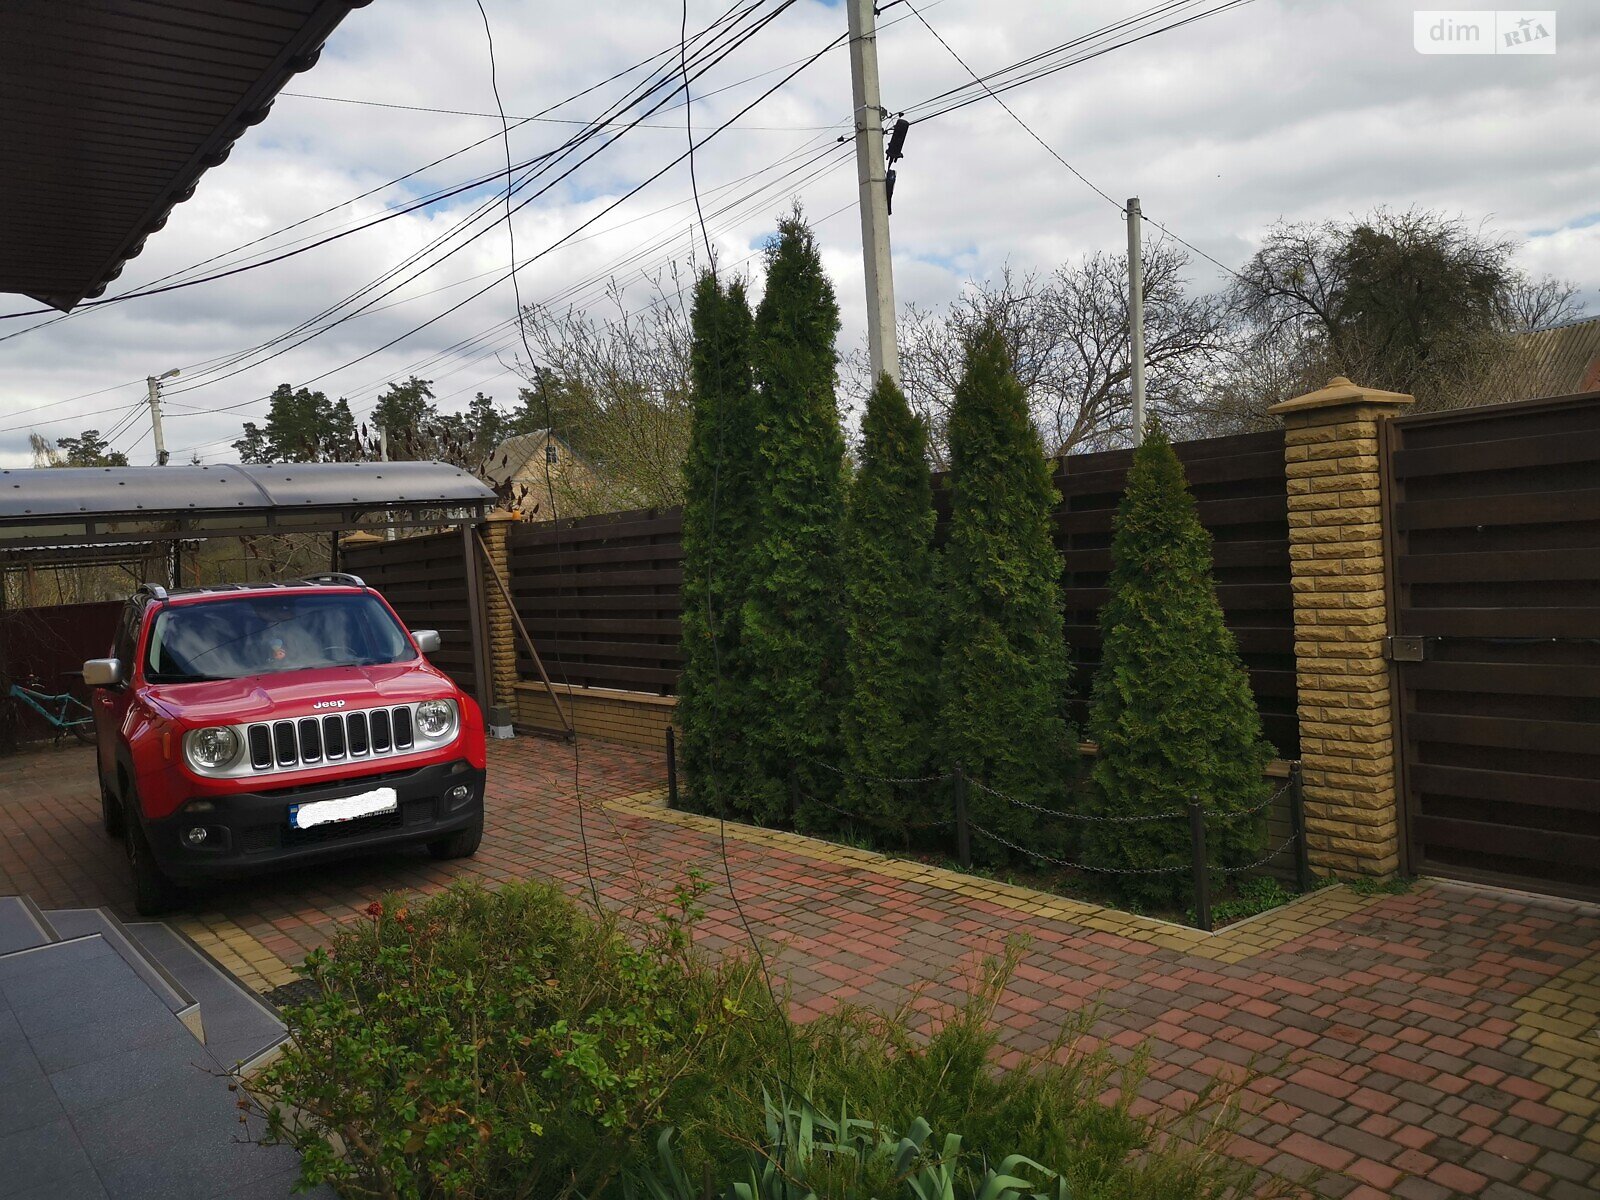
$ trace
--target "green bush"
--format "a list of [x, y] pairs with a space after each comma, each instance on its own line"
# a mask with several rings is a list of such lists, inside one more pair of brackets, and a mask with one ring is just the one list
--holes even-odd
[[[1155, 425], [1137, 450], [1115, 521], [1109, 600], [1100, 613], [1104, 645], [1090, 705], [1090, 734], [1100, 747], [1093, 773], [1096, 788], [1085, 793], [1084, 809], [1097, 815], [1126, 818], [1183, 809], [1196, 797], [1207, 813], [1207, 849], [1214, 866], [1240, 866], [1259, 858], [1265, 847], [1266, 814], [1244, 815], [1269, 795], [1263, 772], [1272, 756], [1233, 635], [1225, 626], [1212, 575], [1211, 538], [1200, 523], [1181, 465], [1164, 432]], [[1098, 867], [1143, 870], [1181, 868], [1170, 873], [1111, 877], [1126, 899], [1155, 906], [1173, 906], [1191, 898], [1189, 822], [1181, 818], [1145, 822], [1085, 825], [1083, 861]]]
[[742, 811], [763, 824], [778, 820], [787, 812], [789, 773], [796, 772], [803, 793], [831, 798], [838, 781], [818, 764], [839, 762], [838, 721], [844, 638], [839, 554], [842, 528], [844, 446], [834, 394], [838, 308], [813, 235], [797, 215], [782, 220], [768, 259], [766, 291], [756, 313], [754, 353], [758, 391], [759, 444], [753, 460], [760, 526], [742, 574], [747, 588], [741, 623], [741, 671], [748, 683], [750, 700], [743, 733], [750, 765], [743, 782]]
[[912, 797], [927, 793], [880, 781], [926, 775], [932, 763], [934, 697], [937, 685], [937, 611], [933, 575], [934, 513], [924, 425], [912, 412], [900, 390], [886, 374], [872, 393], [863, 419], [861, 460], [850, 490], [845, 533], [846, 694], [840, 723], [847, 770], [841, 807], [864, 816], [877, 829], [905, 834], [909, 825], [928, 818], [914, 810]]
[[685, 657], [677, 691], [676, 718], [680, 727], [689, 806], [701, 812], [720, 814], [738, 800], [746, 767], [742, 735], [749, 698], [741, 663], [739, 620], [745, 589], [742, 571], [758, 526], [753, 461], [758, 438], [751, 359], [752, 320], [741, 283], [734, 282], [725, 291], [709, 271], [696, 284], [692, 317], [694, 408], [689, 449], [686, 457], [683, 531], [682, 640]]
[[[967, 347], [965, 368], [949, 418], [951, 521], [943, 562], [946, 634], [941, 681], [941, 750], [948, 762], [1016, 800], [1053, 811], [1067, 807], [1067, 789], [1077, 761], [1076, 736], [1067, 717], [1068, 667], [1060, 587], [1063, 565], [1052, 535], [1053, 510], [1058, 501], [1041, 444], [998, 330], [981, 329]], [[1011, 841], [1047, 851], [1060, 845], [1062, 823], [1018, 808], [979, 788], [968, 796], [975, 823]], [[1008, 850], [980, 834], [973, 841], [974, 858], [991, 863], [1007, 861]]]
[[668, 1121], [684, 1130], [695, 1162], [705, 1157], [704, 1121], [727, 1078], [761, 1078], [774, 1024], [782, 1024], [760, 975], [742, 958], [709, 961], [692, 952], [687, 929], [698, 915], [699, 884], [691, 881], [647, 923], [625, 929], [615, 917], [584, 914], [553, 887], [524, 883], [492, 893], [464, 884], [419, 903], [392, 896], [369, 908], [369, 922], [340, 930], [327, 950], [310, 955], [307, 970], [321, 988], [321, 998], [285, 1014], [293, 1038], [283, 1056], [250, 1086], [258, 1102], [268, 1109], [270, 1135], [301, 1150], [305, 1181], [334, 1183], [345, 1197], [436, 1198], [605, 1196], [645, 1130]]

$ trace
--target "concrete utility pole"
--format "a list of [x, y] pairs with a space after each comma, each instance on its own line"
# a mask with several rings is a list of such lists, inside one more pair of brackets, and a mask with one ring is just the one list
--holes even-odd
[[160, 403], [161, 381], [179, 375], [180, 369], [174, 368], [160, 375], [147, 377], [148, 400], [151, 413], [153, 435], [156, 454], [156, 465], [162, 466], [168, 465], [169, 457], [165, 444]]
[[873, 0], [847, 0], [856, 156], [858, 170], [859, 202], [866, 284], [869, 357], [874, 382], [885, 372], [898, 383], [900, 377], [890, 242], [883, 130], [884, 111], [880, 104], [875, 19]]
[[1145, 360], [1143, 274], [1141, 244], [1142, 217], [1139, 198], [1133, 197], [1127, 201], [1126, 216], [1128, 231], [1130, 351], [1132, 402], [1132, 434], [1135, 447], [1142, 444], [1144, 434], [1145, 392]]

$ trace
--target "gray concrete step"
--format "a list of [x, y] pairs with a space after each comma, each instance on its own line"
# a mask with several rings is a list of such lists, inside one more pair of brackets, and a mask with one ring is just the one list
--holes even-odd
[[[242, 1127], [229, 1077], [233, 1062], [220, 1060], [213, 1048], [199, 1043], [148, 980], [125, 956], [126, 948], [103, 928], [77, 937], [35, 943], [0, 955], [0, 1197], [47, 1196], [57, 1200], [80, 1196], [108, 1200], [206, 1200], [222, 1196], [289, 1197], [299, 1163], [292, 1149], [253, 1144], [264, 1134], [263, 1122], [252, 1116]], [[258, 1045], [265, 1023], [230, 1007], [221, 990], [156, 929], [122, 930], [122, 939], [165, 957], [167, 975], [214, 997], [221, 1013], [234, 1015], [239, 1029], [221, 1043], [232, 1048]], [[93, 922], [77, 915], [65, 923], [75, 929]], [[319, 1187], [311, 1195], [333, 1200], [333, 1192]], [[7, 927], [24, 928], [19, 918]]]
[[178, 930], [159, 921], [129, 923], [125, 928], [149, 959], [167, 971], [196, 999], [204, 1016], [205, 1042], [213, 1057], [228, 1066], [242, 1066], [247, 1074], [251, 1066], [275, 1050], [287, 1037], [286, 1028], [270, 1005], [241, 983]]
[[99, 934], [199, 1041], [207, 1042], [202, 1008], [193, 994], [156, 958], [148, 954], [118, 918], [103, 908], [50, 909], [43, 915], [62, 939]]
[[29, 898], [21, 896], [0, 896], [0, 955], [56, 941], [59, 937], [47, 920]]

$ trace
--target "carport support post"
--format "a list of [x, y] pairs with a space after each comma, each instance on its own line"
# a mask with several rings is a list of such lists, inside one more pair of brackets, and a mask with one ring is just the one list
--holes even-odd
[[1380, 425], [1412, 402], [1411, 395], [1368, 389], [1337, 376], [1326, 387], [1270, 408], [1284, 423], [1305, 836], [1311, 865], [1325, 873], [1385, 877], [1395, 873], [1400, 864], [1400, 828], [1395, 765], [1396, 746], [1385, 645], [1387, 630]]
[[477, 550], [474, 524], [464, 521], [460, 526], [464, 560], [466, 589], [476, 698], [487, 721], [492, 702], [488, 666], [489, 635], [482, 587], [482, 569]]

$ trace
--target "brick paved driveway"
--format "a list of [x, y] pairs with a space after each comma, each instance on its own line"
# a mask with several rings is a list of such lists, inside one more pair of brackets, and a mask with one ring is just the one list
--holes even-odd
[[[934, 998], [952, 998], [975, 956], [998, 949], [1007, 935], [1029, 935], [1032, 946], [996, 1016], [1019, 1052], [1043, 1047], [1069, 1012], [1098, 997], [1106, 1007], [1096, 1035], [1120, 1047], [1153, 1040], [1155, 1067], [1141, 1104], [1180, 1106], [1211, 1075], [1251, 1063], [1272, 1073], [1252, 1084], [1250, 1116], [1235, 1153], [1275, 1174], [1327, 1170], [1319, 1189], [1325, 1196], [1585, 1200], [1600, 1195], [1600, 909], [1482, 889], [1427, 883], [1407, 895], [1363, 898], [1337, 888], [1214, 936], [789, 835], [728, 827], [728, 856], [745, 914], [791, 980], [802, 1016], [850, 999], [893, 1003], [910, 983], [932, 980]], [[587, 891], [571, 752], [554, 743], [525, 739], [492, 746], [491, 826], [477, 860], [436, 865], [420, 853], [392, 855], [234, 885], [199, 895], [186, 925], [257, 986], [269, 987], [333, 928], [386, 888], [433, 889], [463, 874], [494, 881], [538, 875]], [[0, 760], [0, 893], [27, 892], [46, 905], [128, 905], [119, 849], [98, 830], [91, 754], [71, 748]], [[716, 822], [664, 811], [646, 791], [660, 783], [659, 757], [591, 742], [581, 756], [582, 811], [595, 880], [610, 902], [622, 904], [696, 865], [721, 883]], [[715, 940], [741, 940], [725, 887], [712, 892], [707, 934]]]

